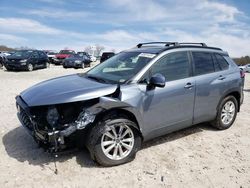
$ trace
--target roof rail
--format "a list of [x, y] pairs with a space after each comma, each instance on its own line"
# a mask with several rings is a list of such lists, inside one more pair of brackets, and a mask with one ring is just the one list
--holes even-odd
[[149, 42], [147, 43], [140, 43], [136, 46], [139, 48], [140, 48], [144, 45], [153, 44], [165, 44], [165, 46], [169, 46], [167, 47], [172, 46], [177, 46], [180, 44], [177, 42]]
[[208, 46], [204, 43], [194, 43], [190, 42], [192, 43], [188, 42], [183, 42], [185, 43], [179, 43], [179, 45], [201, 45], [202, 47], [206, 47]]

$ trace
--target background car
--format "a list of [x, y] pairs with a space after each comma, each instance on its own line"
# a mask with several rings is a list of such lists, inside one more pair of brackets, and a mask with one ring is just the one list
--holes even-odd
[[48, 58], [46, 54], [42, 51], [36, 50], [19, 50], [21, 51], [17, 51], [11, 55], [7, 57], [6, 61], [4, 64], [5, 67], [8, 71], [13, 70], [24, 70], [33, 71], [34, 69], [41, 68], [47, 68], [48, 66]]
[[0, 68], [2, 68], [5, 60], [5, 56], [4, 56], [3, 52], [0, 52]]
[[101, 57], [100, 62], [101, 63], [106, 60], [115, 55], [115, 53], [113, 52], [103, 52]]
[[78, 52], [77, 54], [73, 55], [72, 55], [64, 60], [63, 63], [63, 67], [66, 68], [81, 68], [90, 67], [91, 60], [89, 55], [85, 52]]
[[95, 62], [97, 59], [95, 56], [91, 55], [90, 56], [90, 60], [93, 62]]
[[74, 50], [61, 50], [57, 55], [56, 53], [54, 60], [53, 60], [55, 65], [60, 65], [62, 64], [64, 59], [70, 57], [72, 55], [76, 54]]
[[243, 93], [242, 80], [240, 76], [240, 70], [228, 54], [219, 48], [209, 47], [203, 43], [154, 42], [139, 44], [134, 48], [121, 52], [103, 63], [96, 66], [85, 74], [79, 74], [69, 75], [42, 82], [24, 91], [16, 97], [18, 116], [22, 124], [32, 135], [36, 141], [48, 151], [55, 152], [69, 148], [74, 142], [81, 147], [85, 146], [89, 149], [91, 157], [100, 164], [104, 166], [113, 166], [132, 161], [141, 146], [141, 142], [149, 140], [199, 123], [210, 122], [212, 126], [220, 130], [228, 129], [234, 122], [243, 100]]
[[56, 59], [57, 52], [53, 51], [49, 51], [51, 52], [47, 52], [47, 57], [48, 55], [49, 62], [53, 64], [54, 62], [55, 57]]
[[240, 66], [238, 67], [243, 70], [245, 72], [250, 72], [250, 64], [246, 64], [248, 65]]

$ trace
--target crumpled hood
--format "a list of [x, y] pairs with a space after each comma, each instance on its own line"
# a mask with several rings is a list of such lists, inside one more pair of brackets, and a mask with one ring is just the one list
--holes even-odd
[[106, 84], [100, 83], [90, 79], [86, 78], [82, 75], [78, 74], [73, 74], [75, 75], [70, 75], [56, 78], [39, 83], [29, 88], [21, 93], [20, 95], [25, 102], [26, 102], [28, 106], [32, 106], [49, 105], [81, 101], [92, 99], [103, 96], [111, 94], [115, 92], [117, 87], [116, 85]]

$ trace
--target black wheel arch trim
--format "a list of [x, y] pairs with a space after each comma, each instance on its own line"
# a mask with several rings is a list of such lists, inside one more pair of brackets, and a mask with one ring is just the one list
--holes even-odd
[[127, 115], [132, 116], [132, 120], [134, 120], [138, 127], [134, 127], [143, 135], [143, 120], [139, 110], [132, 106], [127, 103], [123, 102], [118, 99], [113, 98], [109, 97], [100, 97], [99, 99], [99, 103], [96, 104], [86, 109], [90, 112], [94, 114], [95, 114], [96, 118], [95, 122], [99, 120], [105, 115], [109, 113], [117, 111], [119, 113]]
[[[242, 95], [240, 90], [238, 89], [240, 88], [234, 87], [236, 88], [232, 88], [228, 90], [225, 92], [224, 93], [220, 99], [216, 109], [218, 111], [220, 105], [223, 99], [228, 96], [231, 95], [235, 97], [238, 103], [238, 112], [240, 112], [241, 101]], [[238, 97], [234, 95], [237, 93]]]

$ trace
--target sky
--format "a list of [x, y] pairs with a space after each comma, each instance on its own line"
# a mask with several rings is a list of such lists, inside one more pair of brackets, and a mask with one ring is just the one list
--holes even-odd
[[0, 0], [0, 45], [6, 45], [10, 47], [15, 47], [26, 46], [39, 49], [50, 50], [60, 50], [66, 47], [78, 51], [82, 51], [86, 46], [98, 44], [105, 46], [106, 51], [116, 49], [116, 52], [133, 47], [140, 42], [161, 41], [194, 42], [204, 42], [208, 44], [206, 45], [219, 47], [228, 52], [232, 57], [236, 57], [250, 55], [250, 0], [144, 0], [105, 0], [101, 1], [97, 0]]

